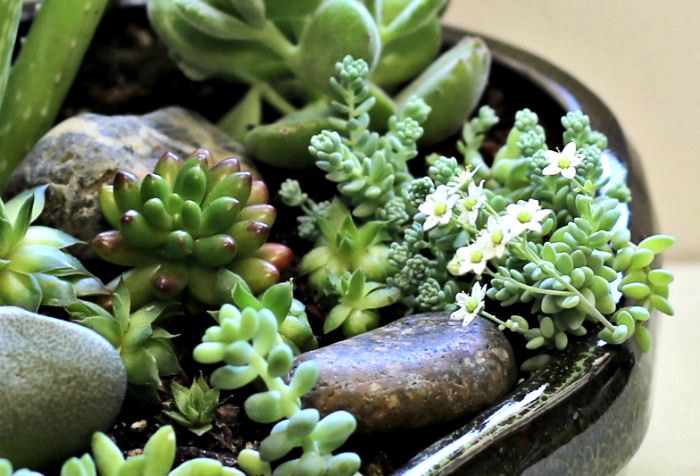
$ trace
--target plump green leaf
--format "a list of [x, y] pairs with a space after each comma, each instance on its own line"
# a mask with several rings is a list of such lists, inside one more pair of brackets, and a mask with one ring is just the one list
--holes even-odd
[[333, 76], [336, 63], [342, 60], [346, 55], [365, 60], [373, 70], [379, 56], [381, 47], [378, 29], [372, 17], [363, 4], [355, 0], [326, 0], [313, 14], [299, 41], [299, 69], [304, 78], [319, 89], [332, 94], [329, 78]]
[[155, 433], [148, 441], [144, 447], [143, 454], [146, 460], [143, 467], [144, 473], [150, 476], [167, 476], [172, 466], [175, 455], [175, 434], [172, 426], [164, 426]]
[[283, 399], [279, 391], [271, 391], [256, 393], [247, 398], [244, 404], [245, 411], [249, 418], [260, 423], [271, 423], [280, 419], [283, 415], [281, 399]]

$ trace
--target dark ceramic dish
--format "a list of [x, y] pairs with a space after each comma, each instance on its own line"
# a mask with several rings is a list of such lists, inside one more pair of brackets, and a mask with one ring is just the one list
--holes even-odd
[[[541, 370], [523, 382], [501, 402], [466, 421], [420, 431], [393, 442], [403, 454], [390, 456], [388, 467], [403, 475], [468, 474], [611, 474], [622, 468], [640, 445], [648, 424], [653, 355], [641, 353], [633, 342], [619, 347], [603, 345], [594, 337], [573, 344]], [[130, 48], [114, 42], [117, 36], [124, 36], [124, 24], [136, 18], [138, 23], [147, 26], [141, 0], [122, 0], [123, 9], [110, 12], [109, 22], [104, 22], [62, 112], [67, 116], [85, 108], [105, 114], [141, 113], [173, 103], [196, 110], [212, 118], [220, 117], [238, 93], [234, 86], [213, 82], [193, 84], [184, 79], [168, 59], [163, 48], [153, 44], [136, 30], [126, 32]], [[653, 232], [653, 217], [639, 161], [610, 110], [590, 91], [570, 75], [541, 59], [510, 45], [487, 39], [494, 58], [491, 86], [507, 95], [515, 88], [518, 92], [508, 111], [528, 106], [539, 114], [551, 138], [557, 136], [558, 120], [566, 111], [580, 109], [590, 116], [592, 127], [608, 136], [610, 174], [626, 174], [634, 199], [629, 208], [633, 239], [637, 241]], [[454, 29], [446, 29], [445, 44], [455, 43], [465, 32]], [[397, 437], [380, 437], [378, 441], [395, 441]], [[31, 16], [29, 6], [25, 18]]]

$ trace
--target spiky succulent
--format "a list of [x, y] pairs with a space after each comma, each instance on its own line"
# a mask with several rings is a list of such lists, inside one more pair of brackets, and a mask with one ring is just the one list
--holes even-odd
[[168, 152], [157, 163], [154, 171], [141, 180], [129, 172], [121, 171], [116, 174], [112, 185], [104, 186], [100, 193], [100, 204], [105, 217], [115, 229], [100, 234], [91, 242], [98, 255], [109, 262], [134, 267], [121, 277], [131, 293], [132, 305], [139, 306], [155, 298], [163, 300], [177, 299], [185, 293], [185, 299], [213, 306], [228, 302], [233, 284], [243, 281], [256, 295], [279, 280], [280, 271], [291, 263], [292, 253], [287, 247], [266, 241], [276, 216], [276, 210], [267, 203], [268, 193], [264, 182], [254, 179], [250, 171], [242, 171], [238, 160], [230, 157], [215, 163], [208, 149], [198, 149], [184, 160]]
[[187, 388], [174, 382], [171, 384], [171, 388], [174, 404], [177, 411], [166, 411], [165, 414], [181, 425], [187, 428], [198, 436], [200, 436], [208, 431], [212, 428], [211, 422], [214, 416], [219, 400], [219, 390], [208, 386], [205, 378], [201, 374], [198, 378], [194, 380], [190, 388]]
[[45, 186], [41, 186], [21, 193], [4, 204], [0, 199], [0, 305], [15, 305], [35, 312], [40, 305], [65, 306], [76, 300], [80, 296], [103, 293], [104, 287], [101, 282], [90, 274], [77, 259], [62, 250], [80, 241], [61, 231], [43, 226], [29, 226], [43, 211]]
[[85, 301], [76, 301], [67, 308], [73, 319], [103, 336], [119, 351], [126, 369], [130, 395], [143, 399], [155, 401], [159, 399], [156, 390], [161, 381], [159, 376], [172, 375], [181, 370], [171, 342], [172, 335], [156, 324], [170, 314], [172, 304], [161, 302], [151, 304], [130, 313], [130, 295], [125, 285], [119, 285], [112, 297], [112, 313], [96, 304]]

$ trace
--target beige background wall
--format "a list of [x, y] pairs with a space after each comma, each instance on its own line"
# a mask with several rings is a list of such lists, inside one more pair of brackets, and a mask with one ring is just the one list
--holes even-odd
[[446, 22], [516, 44], [538, 54], [575, 75], [608, 103], [641, 156], [660, 220], [660, 229], [677, 237], [677, 244], [667, 255], [674, 260], [700, 259], [700, 224], [700, 74], [700, 0], [453, 0], [445, 18]]
[[678, 241], [668, 254], [666, 264], [677, 276], [670, 292], [677, 316], [662, 319], [661, 328], [653, 337], [656, 351], [653, 408], [649, 430], [639, 451], [620, 476], [700, 475], [700, 361], [696, 353], [700, 337], [700, 184], [700, 4], [699, 0], [453, 0], [445, 18], [446, 22], [513, 43], [538, 54], [576, 76], [606, 101], [622, 124], [628, 136], [640, 154], [660, 221], [660, 230], [676, 236]]

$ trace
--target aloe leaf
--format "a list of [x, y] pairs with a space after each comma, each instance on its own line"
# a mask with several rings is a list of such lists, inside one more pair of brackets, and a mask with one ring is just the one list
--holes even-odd
[[0, 189], [4, 187], [11, 172], [31, 146], [43, 135], [53, 122], [64, 98], [75, 76], [95, 30], [109, 0], [44, 0], [34, 20], [11, 71], [0, 114]]
[[8, 79], [10, 74], [12, 55], [15, 44], [22, 8], [22, 1], [18, 0], [0, 0], [0, 18], [5, 19], [0, 25], [0, 109], [1, 111]]

